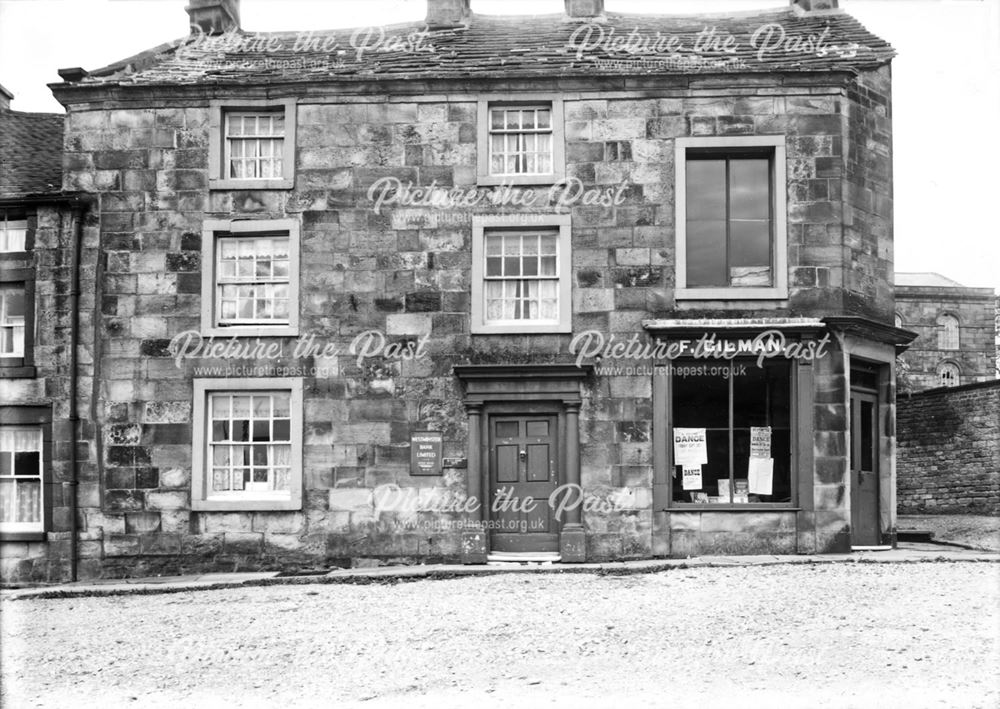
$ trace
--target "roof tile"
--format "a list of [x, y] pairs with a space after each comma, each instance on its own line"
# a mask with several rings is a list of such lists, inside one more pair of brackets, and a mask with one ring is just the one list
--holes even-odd
[[18, 112], [0, 108], [0, 197], [24, 194], [32, 194], [61, 191], [62, 179], [62, 156], [64, 115], [58, 114]]
[[[473, 15], [467, 27], [428, 31], [422, 22], [385, 27], [385, 35], [369, 35], [367, 51], [351, 29], [305, 33], [262, 33], [240, 32], [214, 37], [193, 38], [162, 46], [94, 72], [80, 83], [134, 85], [173, 84], [265, 84], [325, 80], [440, 79], [663, 75], [702, 73], [728, 73], [852, 71], [887, 64], [895, 54], [891, 46], [868, 31], [846, 12], [804, 14], [786, 8], [752, 14], [667, 16], [607, 13], [606, 22], [583, 24], [558, 15], [516, 17]], [[705, 31], [714, 28], [714, 36], [731, 40], [729, 45], [705, 49]]]

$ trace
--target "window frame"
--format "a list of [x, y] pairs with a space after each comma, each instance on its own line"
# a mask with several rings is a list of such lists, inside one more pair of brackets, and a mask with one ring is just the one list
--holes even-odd
[[[236, 100], [214, 100], [210, 102], [209, 137], [209, 170], [208, 181], [210, 190], [232, 189], [247, 190], [294, 189], [296, 130], [296, 99], [265, 100], [261, 99], [240, 99]], [[281, 153], [282, 163], [281, 178], [233, 178], [228, 176], [228, 142], [226, 136], [226, 115], [238, 113], [262, 114], [267, 113], [283, 113], [285, 129]]]
[[[938, 350], [947, 351], [957, 351], [961, 349], [961, 321], [957, 316], [950, 312], [940, 313], [935, 322], [936, 330], [936, 345]], [[954, 346], [950, 346], [951, 342], [951, 334], [955, 335], [953, 340]], [[954, 332], [950, 334], [950, 328], [953, 324]]]
[[[944, 360], [937, 365], [935, 374], [938, 388], [953, 388], [961, 385], [962, 370], [959, 364], [951, 360]], [[954, 384], [947, 384], [942, 381], [942, 376], [946, 369], [952, 370], [955, 375]]]
[[40, 428], [42, 435], [41, 468], [41, 520], [37, 529], [27, 530], [6, 528], [0, 523], [0, 541], [44, 541], [48, 532], [52, 529], [52, 512], [54, 492], [52, 478], [52, 412], [50, 407], [42, 406], [0, 406], [0, 426]]
[[[783, 502], [711, 503], [677, 501], [673, 500], [673, 474], [675, 470], [673, 445], [674, 415], [674, 377], [669, 367], [678, 366], [676, 360], [659, 362], [654, 366], [652, 390], [652, 399], [654, 414], [654, 509], [672, 511], [734, 512], [762, 510], [779, 511], [794, 511], [800, 509], [800, 500], [803, 493], [799, 488], [803, 483], [800, 473], [801, 459], [800, 442], [805, 439], [811, 450], [811, 436], [804, 434], [803, 425], [811, 425], [809, 421], [800, 420], [801, 412], [809, 406], [800, 399], [804, 390], [809, 395], [808, 380], [811, 376], [811, 367], [805, 366], [793, 359], [789, 361], [789, 478], [790, 500]], [[737, 357], [718, 364], [724, 366], [745, 362], [756, 367], [755, 357]], [[708, 363], [710, 367], [716, 360], [699, 360], [700, 364]], [[804, 481], [812, 484], [812, 479]], [[808, 475], [808, 469], [803, 474]]]
[[[675, 300], [784, 300], [788, 298], [788, 263], [786, 142], [783, 136], [688, 137], [675, 139]], [[772, 167], [771, 203], [772, 223], [772, 285], [767, 287], [750, 286], [704, 287], [688, 287], [686, 242], [687, 210], [686, 169], [689, 151], [707, 150], [718, 151], [721, 157], [732, 157], [729, 151], [759, 150], [768, 152]]]
[[[192, 481], [191, 496], [193, 511], [297, 511], [302, 509], [304, 408], [303, 403], [303, 380], [299, 378], [256, 378], [252, 379], [200, 378], [193, 381]], [[233, 494], [224, 499], [210, 497], [208, 491], [212, 479], [209, 463], [209, 398], [210, 394], [288, 391], [290, 395], [290, 409], [291, 469], [289, 475], [289, 499], [238, 498]]]
[[[565, 178], [565, 131], [563, 97], [550, 94], [515, 94], [490, 94], [480, 96], [477, 101], [477, 184], [484, 186], [503, 185], [552, 185]], [[490, 111], [492, 107], [503, 108], [523, 107], [528, 108], [551, 108], [552, 139], [552, 172], [535, 174], [495, 175], [490, 172]]]
[[[529, 227], [512, 227], [509, 219], [499, 215], [473, 215], [471, 287], [472, 303], [470, 333], [475, 334], [560, 334], [572, 332], [572, 274], [571, 215], [534, 215]], [[485, 296], [486, 292], [485, 265], [485, 238], [488, 233], [504, 232], [509, 233], [537, 232], [553, 230], [557, 237], [557, 290], [559, 301], [557, 322], [533, 322], [492, 324], [486, 321]]]
[[[298, 219], [277, 219], [273, 220], [206, 220], [203, 224], [202, 242], [201, 333], [208, 336], [237, 336], [266, 337], [299, 336], [300, 254], [300, 229]], [[259, 238], [286, 234], [288, 238], [289, 277], [288, 290], [288, 323], [269, 324], [265, 321], [230, 325], [220, 325], [217, 298], [217, 250], [220, 239], [234, 237]]]
[[7, 269], [0, 269], [0, 288], [16, 287], [20, 284], [24, 289], [24, 301], [25, 317], [23, 351], [20, 356], [10, 356], [0, 355], [0, 378], [22, 378], [35, 376], [34, 357], [34, 348], [36, 321], [35, 310], [35, 274], [33, 269], [29, 268]]
[[[22, 214], [20, 218], [12, 218], [9, 212], [0, 212], [0, 257], [8, 259], [15, 258], [23, 258], [29, 254], [33, 249], [33, 242], [34, 230], [32, 227], [32, 220], [26, 215]], [[2, 250], [2, 243], [8, 231], [12, 228], [21, 228], [19, 227], [10, 227], [10, 222], [24, 223], [23, 229], [25, 233], [24, 240], [24, 248], [19, 250]]]

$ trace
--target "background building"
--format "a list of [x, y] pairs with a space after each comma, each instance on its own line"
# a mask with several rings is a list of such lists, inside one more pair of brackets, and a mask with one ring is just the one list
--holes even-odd
[[895, 273], [896, 326], [919, 334], [902, 357], [908, 366], [907, 378], [915, 390], [990, 381], [997, 377], [996, 360], [996, 296], [992, 288], [969, 288], [936, 273]]

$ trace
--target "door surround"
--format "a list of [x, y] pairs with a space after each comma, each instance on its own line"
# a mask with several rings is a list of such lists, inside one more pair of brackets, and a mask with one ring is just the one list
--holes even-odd
[[[490, 365], [456, 365], [453, 372], [463, 384], [465, 391], [463, 400], [468, 416], [468, 449], [467, 494], [481, 502], [470, 523], [483, 524], [489, 519], [489, 510], [484, 502], [489, 493], [489, 416], [502, 413], [539, 413], [546, 410], [556, 416], [559, 435], [559, 468], [557, 478], [561, 484], [580, 485], [579, 413], [582, 404], [581, 385], [593, 373], [592, 365], [577, 366], [573, 364], [494, 364]], [[577, 507], [567, 511], [564, 519], [560, 520], [559, 545], [561, 560], [565, 563], [582, 563], [586, 555], [581, 509]], [[485, 563], [489, 548], [489, 535], [482, 528], [462, 533], [462, 563]]]

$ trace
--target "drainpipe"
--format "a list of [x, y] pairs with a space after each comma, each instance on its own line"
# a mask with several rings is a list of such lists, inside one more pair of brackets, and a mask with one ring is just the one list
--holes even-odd
[[73, 237], [71, 272], [71, 285], [69, 295], [70, 326], [69, 403], [69, 421], [71, 434], [70, 459], [69, 506], [71, 515], [70, 560], [70, 580], [75, 582], [77, 578], [78, 556], [77, 552], [78, 540], [78, 462], [77, 458], [78, 420], [77, 390], [78, 386], [78, 362], [77, 349], [79, 342], [79, 305], [80, 283], [79, 273], [82, 247], [84, 207], [75, 207], [72, 212], [73, 228]]

